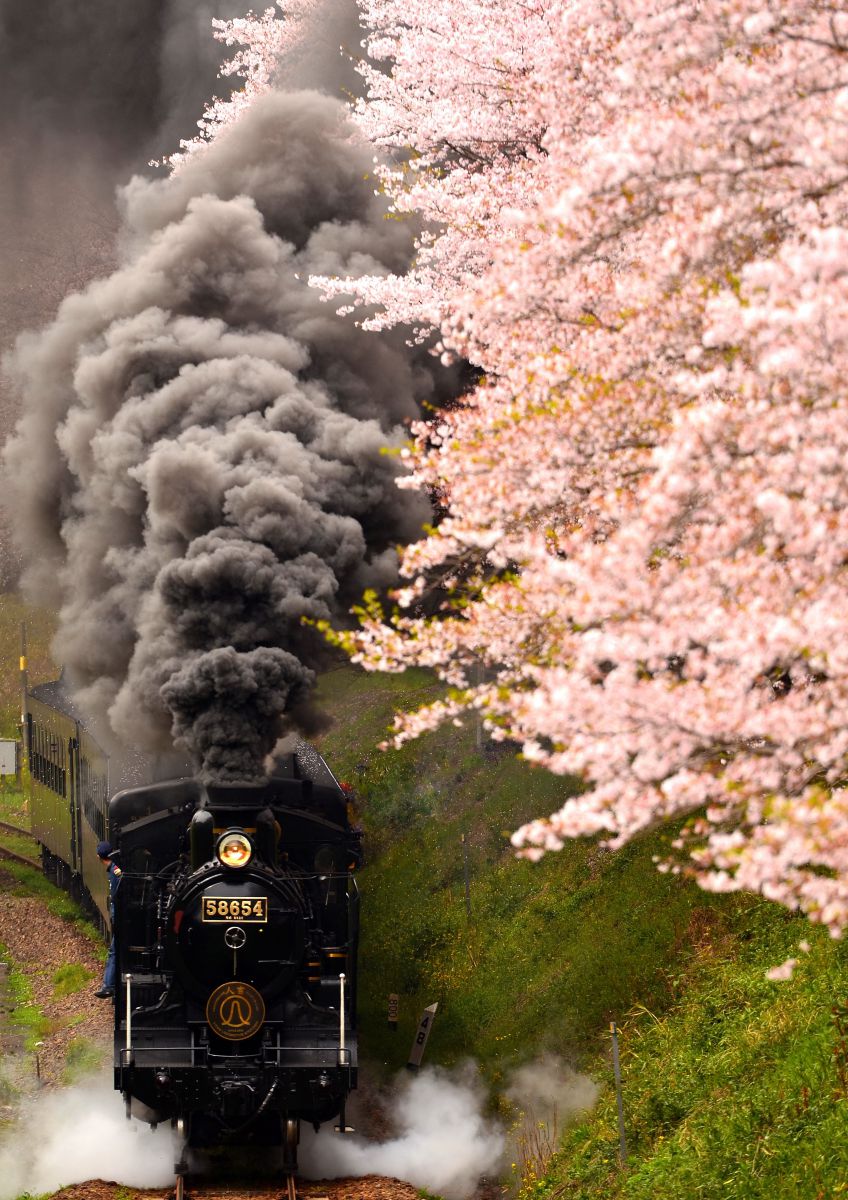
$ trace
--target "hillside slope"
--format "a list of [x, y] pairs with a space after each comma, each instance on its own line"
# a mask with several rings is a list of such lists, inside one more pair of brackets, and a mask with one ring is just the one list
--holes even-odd
[[[799, 918], [751, 896], [710, 896], [681, 876], [657, 873], [652, 859], [667, 852], [671, 832], [658, 832], [614, 854], [584, 839], [534, 865], [514, 859], [506, 835], [523, 820], [558, 808], [572, 783], [519, 763], [511, 749], [477, 745], [477, 730], [451, 727], [394, 752], [376, 751], [395, 706], [411, 706], [430, 696], [433, 685], [425, 674], [374, 677], [344, 667], [323, 677], [320, 697], [337, 722], [321, 743], [328, 760], [358, 792], [371, 858], [360, 879], [363, 893], [363, 1039], [365, 1056], [391, 1071], [404, 1065], [420, 1011], [435, 1000], [440, 1006], [427, 1052], [430, 1060], [451, 1064], [471, 1054], [494, 1086], [513, 1065], [550, 1050], [592, 1074], [604, 1090], [596, 1111], [566, 1134], [563, 1152], [527, 1184], [535, 1197], [830, 1197], [848, 1193], [848, 1145], [843, 1133], [848, 1101], [848, 968], [845, 947]], [[609, 1045], [609, 1021], [620, 1023], [629, 1164], [621, 1171]], [[793, 953], [802, 960], [793, 980], [770, 983], [764, 973]], [[400, 1030], [393, 1034], [385, 1022], [388, 992], [401, 997]], [[466, 911], [463, 855], [468, 852], [470, 918]], [[796, 950], [801, 939], [811, 943], [809, 955]]]

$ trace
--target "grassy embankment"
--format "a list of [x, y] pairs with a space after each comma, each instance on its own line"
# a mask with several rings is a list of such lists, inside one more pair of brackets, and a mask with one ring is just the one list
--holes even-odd
[[[749, 896], [709, 896], [683, 878], [657, 873], [651, 857], [667, 850], [669, 833], [652, 834], [615, 855], [582, 840], [534, 865], [514, 860], [504, 834], [528, 817], [549, 812], [568, 794], [568, 782], [528, 768], [508, 752], [479, 754], [472, 729], [450, 728], [394, 753], [374, 751], [394, 707], [426, 700], [432, 685], [425, 676], [369, 677], [341, 669], [325, 677], [320, 690], [338, 723], [322, 741], [327, 758], [359, 790], [372, 860], [363, 872], [362, 1007], [364, 1054], [391, 1070], [404, 1066], [420, 1010], [436, 1000], [440, 1006], [427, 1052], [430, 1062], [452, 1063], [472, 1054], [495, 1086], [511, 1066], [547, 1049], [591, 1073], [605, 1090], [594, 1113], [566, 1132], [562, 1152], [525, 1182], [526, 1197], [746, 1200], [756, 1197], [828, 1198], [848, 1194], [848, 957], [845, 946], [783, 910]], [[621, 1171], [609, 1042], [609, 1020], [620, 1023], [628, 1168]], [[791, 982], [769, 983], [764, 972], [795, 952], [804, 937], [812, 944]], [[391, 1033], [385, 1017], [387, 992], [401, 995], [401, 1030]], [[468, 834], [472, 918], [465, 915], [462, 833]]]

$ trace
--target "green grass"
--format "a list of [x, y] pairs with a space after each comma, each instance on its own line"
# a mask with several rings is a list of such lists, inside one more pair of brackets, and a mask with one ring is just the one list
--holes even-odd
[[50, 1026], [47, 1019], [35, 1003], [32, 988], [26, 976], [12, 961], [6, 948], [0, 945], [0, 954], [8, 965], [5, 977], [5, 987], [10, 1006], [6, 1017], [10, 1026], [20, 1034], [24, 1049], [28, 1052], [33, 1052], [49, 1030]]
[[693, 1197], [751, 1200], [761, 1197], [812, 1198], [848, 1195], [848, 1143], [844, 1137], [848, 1106], [848, 949], [820, 932], [802, 931], [813, 946], [790, 982], [770, 983], [764, 973], [795, 947], [800, 923], [765, 905], [748, 902], [721, 936], [702, 945], [676, 980], [674, 1002], [661, 1020], [635, 1013], [622, 1030], [624, 1092], [629, 1161], [626, 1172], [618, 1168], [615, 1100], [609, 1087], [593, 1117], [568, 1133], [563, 1150], [536, 1194], [587, 1198], [626, 1197], [630, 1200], [668, 1200]]
[[[20, 1097], [20, 1089], [7, 1077], [3, 1071], [0, 1071], [0, 1105], [7, 1107], [11, 1107], [17, 1102]], [[8, 1118], [0, 1118], [0, 1130], [4, 1129], [8, 1123]]]
[[[360, 1010], [362, 1055], [388, 1072], [403, 1067], [421, 1010], [435, 1000], [440, 1005], [427, 1050], [427, 1059], [450, 1064], [470, 1055], [478, 1059], [495, 1090], [513, 1065], [550, 1050], [592, 1074], [604, 1090], [596, 1112], [566, 1132], [562, 1153], [525, 1192], [524, 1200], [627, 1198], [631, 1200], [740, 1200], [848, 1196], [848, 1008], [848, 949], [784, 910], [748, 895], [711, 896], [680, 876], [657, 874], [651, 857], [668, 852], [672, 832], [655, 833], [614, 854], [581, 839], [534, 865], [514, 859], [506, 834], [527, 818], [558, 808], [574, 783], [529, 768], [508, 751], [478, 753], [474, 729], [444, 729], [396, 752], [375, 751], [396, 706], [415, 705], [436, 693], [426, 674], [370, 678], [348, 668], [324, 677], [321, 696], [339, 720], [321, 742], [329, 763], [358, 789], [370, 860], [359, 876], [363, 895]], [[619, 1022], [630, 1163], [621, 1171], [608, 1036], [610, 1019]], [[793, 953], [802, 937], [813, 944], [791, 982], [768, 982], [764, 972]], [[468, 833], [471, 918], [466, 917], [461, 834]], [[386, 1026], [387, 993], [401, 995], [400, 1030]]]
[[54, 987], [54, 998], [59, 999], [76, 993], [84, 989], [94, 976], [94, 972], [79, 963], [68, 963], [59, 968], [54, 972], [52, 980]]
[[22, 790], [13, 777], [4, 777], [0, 786], [0, 820], [24, 829], [30, 829], [30, 821], [28, 793]]

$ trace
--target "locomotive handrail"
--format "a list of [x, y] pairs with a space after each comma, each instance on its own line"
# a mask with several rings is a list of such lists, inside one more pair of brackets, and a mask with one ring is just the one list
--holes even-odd
[[121, 1067], [131, 1067], [135, 1065], [135, 1061], [132, 1044], [132, 1015], [131, 996], [132, 974], [126, 973], [121, 977], [126, 986], [126, 1012], [124, 1024], [125, 1036], [125, 1045], [121, 1053]]
[[341, 1065], [345, 1052], [345, 972], [339, 974], [339, 989], [340, 993], [339, 1012], [339, 1061]]

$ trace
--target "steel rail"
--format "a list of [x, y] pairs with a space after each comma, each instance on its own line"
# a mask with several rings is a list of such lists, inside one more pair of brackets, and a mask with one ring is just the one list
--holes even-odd
[[0, 846], [0, 859], [11, 860], [40, 872], [42, 867], [40, 862], [19, 854], [4, 847]]

